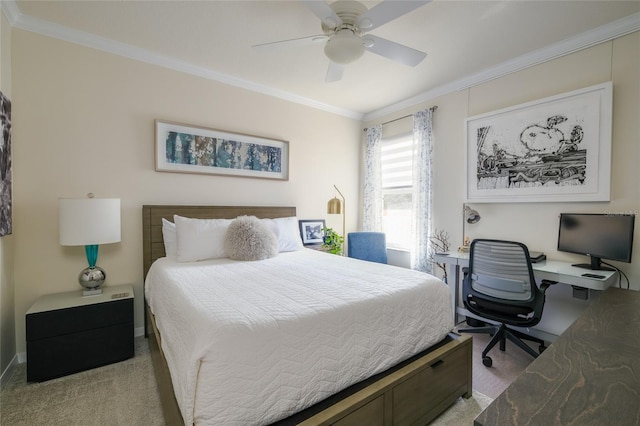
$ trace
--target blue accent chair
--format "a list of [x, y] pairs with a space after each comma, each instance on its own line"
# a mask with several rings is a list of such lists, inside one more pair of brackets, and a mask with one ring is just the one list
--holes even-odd
[[348, 246], [348, 257], [374, 262], [387, 264], [387, 260], [386, 237], [384, 233], [380, 232], [353, 232], [347, 234]]

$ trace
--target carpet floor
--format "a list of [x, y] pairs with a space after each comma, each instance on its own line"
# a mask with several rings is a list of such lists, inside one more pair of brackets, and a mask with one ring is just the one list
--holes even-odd
[[493, 401], [493, 399], [479, 392], [474, 390], [471, 399], [460, 398], [448, 409], [430, 423], [429, 426], [472, 426], [475, 418]]
[[[0, 424], [4, 426], [56, 426], [60, 425], [105, 426], [163, 426], [164, 421], [147, 341], [143, 337], [135, 338], [136, 346], [135, 357], [119, 363], [40, 383], [26, 383], [26, 364], [20, 364], [0, 394]], [[445, 412], [430, 424], [438, 426], [455, 425], [472, 425], [475, 417], [516, 378], [531, 360], [521, 350], [507, 346], [507, 351], [501, 352], [497, 349], [490, 354], [494, 360], [494, 368], [483, 367], [480, 354], [489, 336], [473, 335], [473, 396], [468, 399], [460, 398]]]
[[142, 337], [135, 339], [135, 356], [126, 361], [39, 383], [26, 383], [26, 364], [20, 364], [7, 384], [0, 394], [0, 425], [5, 426], [56, 426], [60, 425], [105, 426], [119, 426], [138, 425], [159, 426], [164, 425], [164, 421], [147, 341]]

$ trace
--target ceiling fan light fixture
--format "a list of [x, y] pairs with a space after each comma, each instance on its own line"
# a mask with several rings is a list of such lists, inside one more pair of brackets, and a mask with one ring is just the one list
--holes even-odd
[[331, 17], [328, 17], [323, 20], [323, 21], [326, 26], [330, 28], [334, 28], [338, 26], [339, 24], [339, 23], [335, 18]]
[[327, 42], [324, 49], [326, 56], [333, 62], [340, 64], [347, 64], [353, 62], [361, 57], [365, 52], [365, 47], [361, 38], [349, 29], [343, 29], [336, 32]]
[[369, 48], [373, 47], [375, 43], [374, 40], [369, 37], [364, 37], [363, 39], [362, 37], [363, 46], [368, 49]]
[[373, 21], [369, 18], [363, 18], [358, 21], [358, 27], [363, 30], [369, 29], [369, 28], [373, 27]]

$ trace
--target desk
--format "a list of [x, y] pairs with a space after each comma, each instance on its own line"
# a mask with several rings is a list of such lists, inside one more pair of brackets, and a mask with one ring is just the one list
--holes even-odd
[[[546, 292], [547, 296], [542, 319], [536, 327], [521, 329], [522, 331], [536, 336], [546, 341], [554, 341], [590, 304], [592, 300], [579, 300], [572, 297], [572, 287], [587, 289], [590, 299], [597, 299], [602, 291], [613, 285], [617, 281], [618, 273], [614, 271], [591, 271], [573, 266], [568, 262], [549, 260], [536, 263], [532, 264], [535, 277], [540, 280], [544, 279], [558, 282], [565, 285], [553, 285]], [[461, 268], [469, 266], [469, 253], [452, 252], [447, 254], [438, 254], [433, 257], [435, 261], [449, 266], [449, 274], [448, 278], [451, 291], [451, 298], [454, 315], [454, 323], [458, 323], [458, 315], [474, 316], [463, 307], [459, 306], [460, 296]], [[597, 278], [585, 277], [581, 274], [593, 272], [605, 278]], [[595, 294], [590, 290], [596, 290]]]
[[640, 292], [615, 288], [609, 288], [554, 343], [529, 365], [519, 377], [475, 419], [474, 426], [528, 425], [636, 425], [640, 415]]

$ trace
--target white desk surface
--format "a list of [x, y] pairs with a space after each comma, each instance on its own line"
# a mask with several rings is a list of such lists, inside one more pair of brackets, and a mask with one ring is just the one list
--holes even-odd
[[[545, 306], [542, 318], [539, 324], [532, 328], [521, 329], [521, 331], [532, 334], [547, 341], [552, 341], [566, 330], [573, 322], [593, 301], [599, 297], [601, 292], [614, 284], [618, 277], [618, 273], [613, 271], [593, 271], [572, 266], [569, 262], [548, 260], [532, 264], [536, 278], [559, 282], [547, 288]], [[457, 315], [472, 316], [462, 305], [461, 298], [460, 280], [462, 276], [459, 269], [469, 265], [469, 253], [452, 252], [447, 254], [437, 254], [433, 257], [436, 262], [448, 264], [452, 270], [449, 277], [450, 285], [457, 281], [455, 287], [451, 285], [453, 310]], [[573, 297], [572, 286], [589, 289], [589, 297], [587, 301]], [[586, 272], [604, 276], [604, 278], [583, 277]], [[458, 317], [454, 313], [454, 322], [458, 322]], [[594, 292], [590, 290], [598, 290]]]
[[[617, 278], [617, 272], [613, 271], [594, 271], [573, 266], [568, 262], [552, 260], [546, 260], [532, 264], [534, 273], [537, 278], [550, 280], [569, 285], [602, 291], [614, 284]], [[461, 266], [463, 267], [468, 266], [469, 258], [469, 253], [464, 253], [453, 252], [446, 254], [438, 254], [433, 257], [436, 262]], [[605, 278], [595, 278], [582, 276], [586, 273], [590, 273], [603, 276]]]

